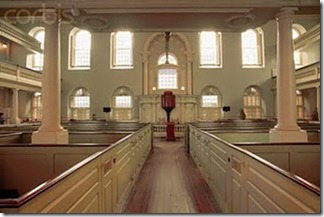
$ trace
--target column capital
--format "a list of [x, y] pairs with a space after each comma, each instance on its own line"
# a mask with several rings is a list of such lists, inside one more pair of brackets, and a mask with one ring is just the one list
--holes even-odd
[[43, 12], [42, 18], [44, 23], [48, 25], [55, 24], [55, 23], [59, 23], [61, 22], [61, 18], [60, 11], [59, 9], [49, 8], [45, 8], [41, 11]]
[[286, 18], [290, 18], [291, 19], [295, 13], [295, 11], [298, 11], [298, 8], [296, 7], [282, 7], [278, 13], [276, 14], [276, 18], [277, 20]]
[[142, 62], [145, 63], [149, 62], [148, 61], [148, 57], [150, 56], [151, 52], [149, 51], [144, 51], [140, 53], [143, 57], [143, 58]]

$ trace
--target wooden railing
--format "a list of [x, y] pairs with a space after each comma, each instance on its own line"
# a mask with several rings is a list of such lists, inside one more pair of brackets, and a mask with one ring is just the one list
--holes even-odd
[[216, 200], [223, 212], [230, 213], [318, 213], [321, 211], [320, 206], [320, 188], [297, 176], [278, 167], [253, 153], [233, 145], [207, 132], [205, 132], [189, 124], [189, 149], [191, 155], [201, 171], [205, 179], [209, 185]]
[[[153, 127], [153, 133], [154, 137], [166, 137], [166, 124], [154, 124]], [[180, 137], [180, 138], [184, 137], [185, 129], [185, 125], [183, 124], [176, 124], [174, 129], [175, 135], [175, 137]]]
[[0, 212], [9, 213], [114, 213], [123, 211], [133, 186], [140, 171], [151, 149], [151, 135], [152, 137], [151, 125], [148, 125], [138, 131], [126, 137], [105, 149], [97, 152], [56, 177], [45, 182], [27, 193], [16, 199], [0, 199]]

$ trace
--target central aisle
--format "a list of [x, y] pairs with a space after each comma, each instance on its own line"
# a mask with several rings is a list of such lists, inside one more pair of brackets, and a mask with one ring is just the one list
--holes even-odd
[[214, 200], [207, 184], [204, 180], [195, 164], [185, 149], [184, 144], [182, 141], [171, 142], [156, 140], [154, 142], [153, 152], [149, 154], [148, 158], [139, 176], [139, 180], [135, 185], [134, 191], [126, 208], [125, 213], [217, 213], [221, 212]]

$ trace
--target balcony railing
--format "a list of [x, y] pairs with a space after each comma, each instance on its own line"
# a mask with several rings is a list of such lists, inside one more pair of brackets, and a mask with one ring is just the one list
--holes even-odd
[[0, 60], [0, 75], [3, 80], [7, 83], [10, 84], [14, 83], [23, 86], [33, 87], [40, 88], [42, 84], [41, 82], [42, 78], [42, 73], [38, 71], [35, 71], [31, 69], [6, 61]]

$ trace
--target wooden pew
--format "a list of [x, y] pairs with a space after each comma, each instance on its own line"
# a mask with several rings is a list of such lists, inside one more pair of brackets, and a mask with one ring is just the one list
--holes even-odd
[[[21, 152], [36, 152], [41, 152], [40, 159], [44, 164], [36, 163], [37, 167], [35, 170], [34, 155], [30, 154], [30, 165], [26, 164], [26, 169], [22, 170], [29, 174], [24, 178], [39, 174], [38, 183], [32, 180], [34, 187], [30, 184], [23, 189], [20, 197], [16, 198], [0, 199], [0, 212], [7, 213], [110, 213], [123, 211], [133, 186], [151, 148], [152, 135], [151, 124], [146, 126], [114, 143], [103, 148], [100, 145], [90, 146], [86, 144], [78, 145], [55, 145], [55, 147], [40, 145], [33, 145], [27, 149], [22, 147], [17, 147]], [[19, 155], [18, 151], [14, 151], [11, 146], [3, 147], [0, 146], [0, 154], [1, 150], [5, 154], [0, 156], [15, 154]], [[92, 149], [92, 153], [88, 156], [82, 155], [83, 160], [79, 161], [80, 155], [74, 156], [74, 152], [88, 149]], [[12, 188], [13, 187], [21, 188], [20, 185], [25, 180], [19, 179], [21, 183], [17, 183], [13, 186], [9, 184], [0, 187]], [[45, 174], [37, 172], [43, 168], [37, 168], [40, 167], [50, 168]], [[52, 152], [48, 150], [52, 148], [56, 149]]]
[[[234, 145], [218, 137], [189, 124], [188, 135], [190, 153], [210, 187], [217, 202], [220, 206], [223, 212], [232, 213], [319, 213], [321, 209], [320, 202], [320, 188], [314, 184], [299, 176], [290, 172], [259, 156], [253, 152], [257, 152], [256, 148], [252, 151], [253, 143], [244, 143], [244, 147], [249, 146], [250, 151]], [[310, 158], [314, 159], [301, 170], [305, 171], [306, 166], [308, 170], [312, 170], [314, 165], [315, 174], [320, 166], [320, 146], [318, 144], [305, 144], [311, 146], [307, 147], [303, 143], [297, 151], [299, 154], [295, 156], [289, 164], [294, 168], [293, 172], [298, 172], [298, 164], [302, 163], [301, 159], [305, 159], [308, 155], [309, 151], [312, 151]], [[259, 153], [274, 161], [280, 159], [280, 148], [277, 143], [277, 151], [279, 155], [273, 157], [270, 149], [270, 153], [262, 153], [268, 149], [262, 149]], [[287, 147], [282, 154], [286, 155], [294, 152], [289, 143]], [[316, 175], [312, 177], [317, 179]], [[286, 151], [290, 149], [290, 152]]]

